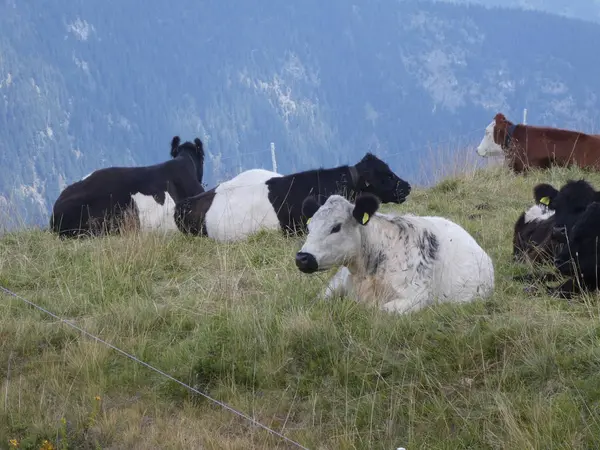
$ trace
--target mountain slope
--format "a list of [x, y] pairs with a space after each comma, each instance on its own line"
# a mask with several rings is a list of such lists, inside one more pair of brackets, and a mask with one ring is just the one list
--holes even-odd
[[[529, 10], [540, 11], [593, 22], [600, 23], [600, 1], [596, 0], [505, 0], [500, 4], [505, 7], [515, 8]], [[460, 4], [475, 4], [493, 8], [498, 6], [500, 2], [493, 0], [439, 0]]]
[[269, 142], [277, 144], [278, 170], [284, 173], [324, 165], [355, 162], [369, 150], [387, 159], [394, 170], [413, 181], [419, 181], [420, 168], [428, 163], [427, 147], [441, 141], [478, 142], [484, 127], [499, 109], [518, 121], [523, 107], [530, 109], [529, 121], [591, 130], [598, 123], [600, 58], [593, 43], [600, 41], [600, 26], [542, 13], [441, 3], [380, 1], [353, 5], [337, 0], [325, 3], [309, 0], [299, 4], [258, 1], [236, 5], [210, 0], [199, 4], [184, 0], [175, 7], [158, 1], [130, 2], [41, 1], [35, 5], [6, 0], [0, 7], [0, 95], [4, 99], [0, 106], [0, 195], [30, 222], [46, 222], [47, 213], [62, 187], [103, 166], [158, 163], [168, 158], [168, 143], [175, 133], [188, 140], [197, 135], [205, 141], [208, 153], [205, 182], [210, 185], [250, 167], [270, 167]]

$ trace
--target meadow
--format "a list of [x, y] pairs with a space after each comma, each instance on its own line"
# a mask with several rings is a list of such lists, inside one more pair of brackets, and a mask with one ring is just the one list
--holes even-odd
[[[600, 176], [575, 169], [536, 170], [523, 178], [498, 165], [448, 177], [431, 188], [415, 188], [404, 205], [384, 205], [381, 211], [444, 216], [462, 225], [492, 257], [496, 272], [496, 291], [490, 299], [465, 305], [440, 305], [404, 316], [391, 315], [348, 299], [325, 302], [315, 299], [333, 272], [305, 276], [296, 269], [293, 258], [303, 238], [285, 238], [278, 232], [263, 232], [244, 242], [227, 245], [174, 233], [170, 235], [129, 233], [108, 238], [66, 241], [40, 230], [9, 232], [0, 238], [0, 284], [110, 343], [311, 449], [528, 449], [591, 448], [600, 446], [600, 310], [594, 294], [571, 301], [524, 293], [525, 285], [510, 278], [530, 269], [512, 262], [512, 232], [517, 216], [532, 203], [532, 187], [540, 181], [560, 185], [569, 178], [585, 178], [600, 188]], [[15, 298], [0, 293], [0, 448], [111, 449], [233, 449], [294, 448], [288, 443]]]

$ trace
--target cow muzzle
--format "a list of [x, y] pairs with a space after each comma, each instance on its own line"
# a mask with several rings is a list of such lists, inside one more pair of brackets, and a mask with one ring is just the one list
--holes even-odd
[[316, 258], [312, 254], [303, 252], [298, 252], [295, 259], [296, 265], [299, 270], [304, 273], [312, 273], [318, 271], [318, 264]]

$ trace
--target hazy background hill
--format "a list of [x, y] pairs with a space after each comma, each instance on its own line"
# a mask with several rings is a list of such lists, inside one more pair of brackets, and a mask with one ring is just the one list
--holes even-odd
[[[500, 4], [505, 7], [518, 8], [529, 10], [538, 10], [568, 17], [581, 19], [596, 22], [600, 22], [600, 0], [505, 0]], [[496, 0], [443, 0], [451, 3], [464, 4], [477, 4], [492, 7], [498, 6], [499, 2]]]
[[[480, 141], [483, 129], [498, 110], [520, 121], [523, 107], [529, 110], [528, 121], [593, 131], [599, 123], [600, 25], [539, 12], [448, 3], [377, 1], [349, 3], [343, 0], [290, 2], [258, 0], [232, 3], [215, 0], [199, 2], [45, 0], [33, 1], [0, 0], [0, 204], [13, 208], [29, 222], [44, 223], [50, 207], [63, 187], [98, 168], [113, 165], [151, 164], [166, 160], [173, 134], [189, 140], [197, 135], [204, 140], [208, 153], [205, 182], [210, 186], [246, 168], [271, 166], [269, 143], [276, 143], [279, 172], [286, 173], [320, 166], [355, 162], [369, 150], [385, 158], [396, 172], [414, 182], [420, 181], [421, 169], [432, 158], [429, 149], [445, 142], [457, 148]], [[583, 6], [578, 14], [593, 19]]]

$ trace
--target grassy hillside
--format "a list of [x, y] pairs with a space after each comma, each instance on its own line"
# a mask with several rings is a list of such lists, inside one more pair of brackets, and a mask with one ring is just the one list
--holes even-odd
[[[600, 175], [588, 176], [576, 170], [555, 170], [518, 178], [498, 167], [447, 180], [430, 189], [416, 189], [404, 205], [383, 210], [447, 216], [465, 227], [491, 255], [496, 265], [497, 288], [491, 300], [460, 306], [441, 305], [407, 316], [392, 316], [352, 301], [322, 302], [313, 300], [332, 274], [308, 276], [296, 270], [293, 258], [301, 239], [285, 239], [277, 233], [263, 233], [244, 243], [228, 245], [182, 236], [134, 235], [67, 243], [41, 231], [10, 233], [0, 239], [0, 283], [151, 364], [246, 413], [312, 449], [479, 448], [590, 448], [598, 445], [600, 429], [600, 313], [594, 297], [570, 303], [523, 294], [523, 285], [509, 279], [523, 269], [510, 262], [512, 227], [521, 210], [531, 204], [531, 187], [542, 180], [559, 184], [571, 177], [586, 176], [600, 188]], [[44, 438], [58, 448], [187, 448], [235, 449], [291, 447], [219, 407], [15, 299], [0, 294], [0, 374], [3, 380], [0, 407], [0, 449], [16, 438], [22, 448], [40, 448]]]

